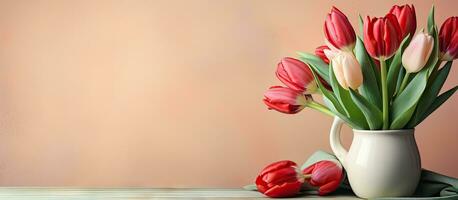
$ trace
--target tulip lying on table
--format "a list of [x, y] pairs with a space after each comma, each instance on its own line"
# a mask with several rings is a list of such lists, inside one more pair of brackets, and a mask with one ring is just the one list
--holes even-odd
[[319, 195], [325, 195], [334, 191], [338, 188], [343, 178], [343, 169], [340, 163], [326, 160], [315, 163], [301, 171], [298, 167], [296, 163], [292, 161], [285, 160], [273, 163], [265, 167], [260, 173], [256, 179], [256, 186], [258, 191], [269, 197], [277, 198], [278, 197], [291, 197], [300, 194], [302, 188], [306, 188], [316, 190]]

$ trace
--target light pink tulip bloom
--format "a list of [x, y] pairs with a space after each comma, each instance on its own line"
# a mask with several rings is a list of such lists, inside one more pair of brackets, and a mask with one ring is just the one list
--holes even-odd
[[408, 73], [415, 73], [419, 71], [424, 67], [428, 60], [431, 54], [432, 50], [434, 46], [434, 40], [432, 36], [427, 34], [428, 33], [420, 32], [415, 36], [410, 43], [406, 48], [402, 56], [402, 63], [404, 67]]
[[356, 58], [352, 52], [341, 51], [334, 55], [332, 59], [332, 63], [333, 71], [339, 84], [346, 89], [351, 88], [355, 90], [363, 83], [363, 77], [361, 67]]

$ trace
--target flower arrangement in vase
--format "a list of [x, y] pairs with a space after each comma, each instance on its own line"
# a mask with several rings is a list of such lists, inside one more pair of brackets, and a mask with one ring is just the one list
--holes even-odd
[[[273, 86], [264, 95], [264, 102], [270, 109], [289, 114], [295, 114], [307, 107], [335, 117], [330, 136], [331, 147], [340, 162], [346, 170], [351, 187], [358, 196], [366, 198], [405, 196], [412, 195], [419, 181], [421, 169], [420, 158], [414, 136], [414, 128], [450, 98], [458, 88], [457, 86], [440, 93], [452, 66], [452, 61], [458, 57], [458, 17], [449, 17], [438, 30], [434, 18], [434, 6], [430, 11], [426, 27], [417, 31], [417, 23], [414, 5], [395, 6], [385, 16], [372, 18], [368, 16], [364, 19], [359, 17], [359, 25], [362, 36], [357, 36], [347, 17], [334, 6], [324, 22], [325, 45], [318, 47], [314, 54], [298, 52], [298, 58], [284, 58], [278, 63], [276, 76], [286, 86]], [[343, 122], [354, 129], [354, 136], [351, 148], [348, 152], [340, 143], [339, 132]], [[313, 100], [312, 95], [323, 95], [324, 105]]]

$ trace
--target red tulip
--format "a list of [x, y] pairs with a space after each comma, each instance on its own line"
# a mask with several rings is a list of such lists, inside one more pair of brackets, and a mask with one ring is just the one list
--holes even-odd
[[442, 25], [440, 29], [439, 36], [439, 46], [441, 54], [441, 60], [443, 60], [450, 61], [455, 59], [458, 58], [458, 17], [454, 16], [447, 19]]
[[304, 63], [296, 59], [287, 57], [281, 60], [278, 64], [276, 74], [279, 80], [285, 84], [285, 85], [294, 90], [309, 94], [315, 93], [317, 89], [317, 85], [315, 81], [314, 82], [314, 77], [309, 67]]
[[258, 191], [270, 197], [289, 197], [294, 196], [298, 194], [304, 181], [301, 177], [300, 171], [297, 167], [297, 164], [292, 161], [285, 160], [273, 163], [264, 168], [261, 172], [256, 179], [256, 183]]
[[329, 58], [325, 55], [324, 50], [330, 50], [330, 49], [327, 45], [323, 45], [318, 47], [317, 47], [315, 51], [315, 55], [319, 57], [327, 64], [329, 64]]
[[343, 178], [343, 169], [340, 163], [324, 160], [325, 161], [320, 161], [306, 168], [302, 171], [305, 176], [312, 176], [307, 181], [311, 186], [318, 187], [318, 191], [319, 195], [325, 195], [334, 191], [338, 188]]
[[390, 13], [396, 16], [398, 22], [400, 26], [402, 34], [402, 38], [405, 38], [409, 33], [412, 38], [415, 33], [416, 27], [417, 26], [416, 22], [416, 18], [415, 9], [413, 5], [410, 6], [406, 4], [407, 5], [399, 6], [397, 5], [393, 6], [389, 12]]
[[312, 100], [311, 95], [305, 95], [300, 92], [290, 88], [279, 86], [272, 86], [269, 90], [265, 92], [263, 101], [267, 105], [269, 109], [274, 109], [280, 112], [288, 114], [293, 114], [297, 113], [307, 106], [308, 101]]
[[324, 26], [324, 30], [325, 36], [330, 45], [336, 48], [341, 50], [352, 51], [355, 45], [356, 39], [355, 32], [348, 19], [342, 12], [335, 7], [333, 7], [331, 11], [327, 16]]
[[402, 40], [402, 34], [401, 29], [397, 20], [396, 16], [392, 14], [388, 14], [384, 17], [378, 18], [372, 18], [372, 19], [368, 16], [364, 24], [364, 44], [368, 52], [373, 58], [378, 59], [382, 57], [386, 60], [392, 56], [396, 51], [399, 47]]

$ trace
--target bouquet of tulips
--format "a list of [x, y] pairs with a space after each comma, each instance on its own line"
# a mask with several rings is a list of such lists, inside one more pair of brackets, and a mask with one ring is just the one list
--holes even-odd
[[[417, 31], [417, 25], [414, 5], [395, 5], [384, 17], [372, 18], [368, 16], [364, 20], [360, 16], [359, 25], [362, 36], [357, 36], [347, 17], [334, 6], [327, 16], [324, 25], [325, 45], [317, 48], [313, 54], [299, 52], [299, 59], [285, 58], [279, 62], [276, 74], [277, 78], [287, 86], [272, 86], [264, 95], [264, 103], [271, 109], [290, 114], [296, 113], [307, 107], [311, 108], [332, 116], [338, 116], [354, 129], [368, 130], [393, 129], [406, 129], [413, 128], [420, 123], [445, 102], [458, 89], [458, 85], [440, 94], [439, 94], [448, 75], [454, 59], [458, 58], [458, 17], [454, 16], [447, 19], [438, 31], [434, 18], [434, 6], [430, 12], [426, 27]], [[321, 104], [313, 100], [312, 94], [322, 94], [325, 103]]]

